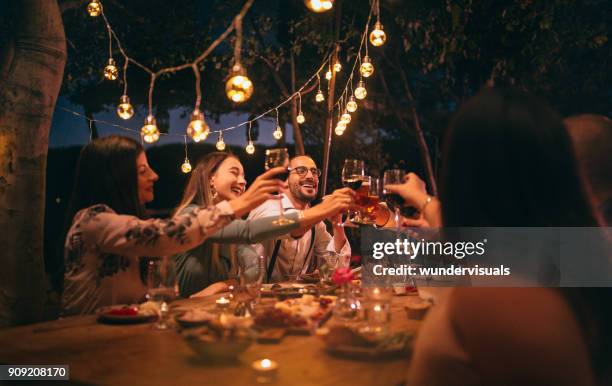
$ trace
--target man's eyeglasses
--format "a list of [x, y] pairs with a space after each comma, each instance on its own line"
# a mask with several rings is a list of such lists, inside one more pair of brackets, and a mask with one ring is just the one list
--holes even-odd
[[309, 170], [315, 178], [319, 178], [323, 172], [319, 169], [315, 168], [309, 168], [302, 166], [297, 166], [299, 167], [292, 168], [288, 168], [289, 172], [290, 173], [295, 171], [298, 175], [298, 176], [303, 177], [307, 175]]

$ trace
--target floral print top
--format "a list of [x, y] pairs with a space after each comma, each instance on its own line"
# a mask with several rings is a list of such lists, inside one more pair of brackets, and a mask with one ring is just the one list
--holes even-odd
[[194, 248], [215, 232], [229, 223], [234, 219], [234, 214], [229, 202], [225, 201], [207, 208], [201, 208], [167, 219], [156, 219], [142, 220], [134, 216], [119, 215], [106, 205], [96, 205], [83, 209], [76, 214], [65, 241], [64, 256], [65, 263], [64, 286], [62, 297], [63, 315], [84, 314], [92, 313], [101, 306], [136, 303], [142, 299], [147, 289], [140, 279], [139, 256], [162, 256], [174, 254]]

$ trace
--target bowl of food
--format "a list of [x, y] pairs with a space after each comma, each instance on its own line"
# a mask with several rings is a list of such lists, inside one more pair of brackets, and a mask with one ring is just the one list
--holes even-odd
[[231, 361], [250, 347], [254, 339], [254, 333], [250, 328], [237, 322], [235, 325], [225, 325], [220, 321], [210, 321], [205, 327], [191, 329], [183, 331], [182, 334], [186, 343], [197, 356], [204, 360], [215, 362]]

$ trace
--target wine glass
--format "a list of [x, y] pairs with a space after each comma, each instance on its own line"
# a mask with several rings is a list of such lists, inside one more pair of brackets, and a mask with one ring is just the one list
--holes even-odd
[[[245, 310], [249, 310], [252, 315], [253, 313], [253, 307], [260, 301], [261, 288], [265, 274], [265, 257], [260, 255], [254, 258], [250, 256], [238, 259], [238, 268], [239, 290], [238, 303], [242, 303], [243, 307], [238, 306], [237, 310], [244, 308]], [[241, 317], [245, 315], [237, 315]]]
[[394, 210], [396, 229], [396, 233], [399, 235], [401, 229], [400, 224], [400, 220], [401, 208], [403, 204], [403, 198], [398, 194], [387, 191], [384, 187], [390, 184], [400, 184], [404, 183], [405, 174], [404, 170], [398, 169], [391, 169], [384, 172], [383, 181], [383, 193], [384, 199], [390, 209]]
[[379, 179], [369, 176], [361, 176], [362, 183], [356, 192], [357, 194], [355, 202], [356, 206], [358, 206], [357, 215], [350, 221], [357, 224], [366, 225], [375, 224], [376, 220], [376, 213], [378, 209], [378, 205], [380, 201], [379, 196]]
[[[267, 149], [265, 155], [266, 155], [265, 162], [265, 169], [267, 170], [276, 167], [283, 167], [287, 168], [289, 164], [289, 157], [288, 152], [286, 148], [276, 148], [272, 149]], [[273, 224], [279, 226], [290, 224], [294, 222], [294, 221], [285, 217], [282, 205], [282, 199], [279, 199], [280, 214], [278, 219], [273, 221]], [[288, 173], [278, 174], [279, 179], [286, 180]]]
[[177, 297], [178, 289], [177, 284], [177, 274], [175, 262], [172, 258], [168, 257], [150, 258], [147, 267], [147, 299], [157, 303], [160, 311], [158, 321], [155, 326], [157, 329], [164, 330], [169, 328], [167, 321], [169, 310], [169, 303]]
[[[342, 180], [343, 186], [348, 187], [356, 191], [360, 187], [363, 182], [362, 178], [365, 174], [365, 168], [363, 160], [353, 159], [345, 159], [343, 168], [342, 169]], [[347, 214], [347, 221], [351, 216], [351, 210], [349, 210]], [[345, 224], [341, 223], [337, 225], [343, 226]]]

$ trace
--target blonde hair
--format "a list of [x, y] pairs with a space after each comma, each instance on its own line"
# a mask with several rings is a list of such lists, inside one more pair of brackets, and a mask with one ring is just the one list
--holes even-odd
[[[178, 214], [188, 206], [192, 204], [206, 207], [215, 205], [215, 193], [211, 184], [211, 179], [218, 169], [221, 164], [228, 158], [234, 158], [239, 161], [238, 157], [230, 153], [224, 152], [212, 152], [201, 158], [192, 172], [189, 180], [186, 185], [183, 196], [179, 204], [173, 214]], [[206, 246], [205, 256], [211, 256], [210, 261], [201, 261], [205, 271], [209, 273], [209, 277], [217, 277], [225, 275], [229, 277], [234, 274], [237, 268], [236, 245], [233, 244], [229, 246], [230, 254], [231, 269], [228, 273], [220, 258], [220, 245], [217, 243], [208, 243]]]

